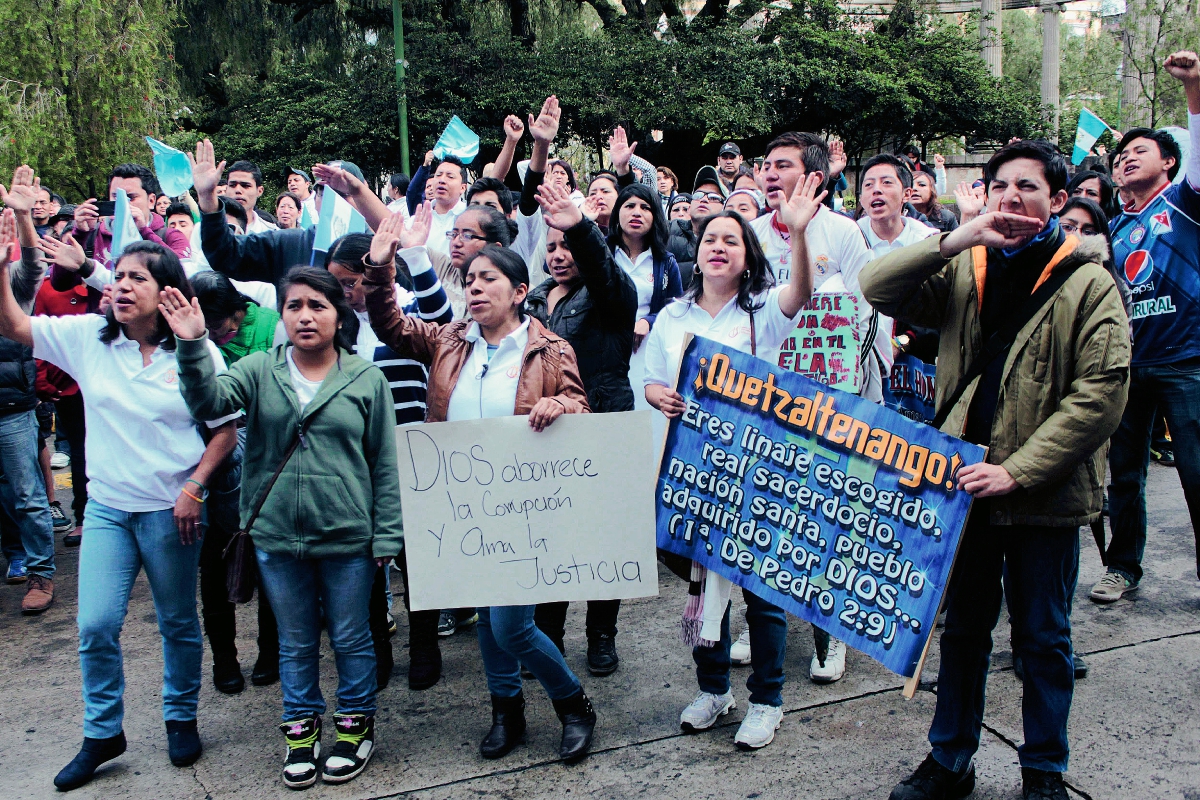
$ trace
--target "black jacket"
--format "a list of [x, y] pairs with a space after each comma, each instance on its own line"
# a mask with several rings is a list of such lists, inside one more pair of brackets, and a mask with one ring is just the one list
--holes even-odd
[[[0, 336], [0, 416], [29, 411], [36, 407], [36, 363], [31, 348]], [[19, 263], [10, 265], [10, 282], [15, 300], [26, 313], [30, 313], [43, 276], [43, 269], [39, 251], [34, 248], [21, 248], [22, 257]]]
[[236, 237], [227, 225], [223, 211], [201, 214], [201, 242], [204, 254], [212, 268], [235, 280], [269, 282], [277, 285], [293, 266], [311, 264], [317, 227], [273, 230]]
[[634, 395], [628, 378], [629, 364], [633, 348], [633, 333], [638, 306], [637, 292], [632, 281], [614, 261], [597, 226], [586, 219], [564, 233], [565, 240], [581, 273], [582, 281], [559, 300], [552, 313], [548, 313], [548, 294], [557, 284], [550, 278], [531, 291], [526, 300], [527, 312], [570, 343], [575, 352], [589, 405], [594, 413], [629, 411], [634, 408]]
[[690, 284], [693, 273], [698, 239], [690, 220], [674, 220], [669, 223], [668, 249], [675, 259], [680, 273], [682, 288], [686, 289]]

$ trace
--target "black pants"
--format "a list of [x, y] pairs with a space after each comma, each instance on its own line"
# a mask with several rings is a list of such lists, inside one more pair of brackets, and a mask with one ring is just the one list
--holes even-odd
[[[226, 584], [226, 569], [223, 552], [232, 534], [222, 527], [209, 526], [203, 539], [200, 560], [200, 586], [203, 625], [214, 657], [237, 657], [236, 641], [235, 604], [229, 602]], [[258, 588], [258, 641], [259, 657], [267, 663], [277, 662], [279, 649], [276, 621], [261, 583]]]
[[[586, 633], [589, 640], [601, 635], [616, 636], [617, 630], [616, 624], [620, 607], [621, 600], [596, 600], [587, 602]], [[565, 623], [569, 602], [564, 602], [537, 604], [534, 619], [536, 626], [561, 648], [565, 632]]]
[[74, 394], [65, 396], [55, 402], [55, 411], [57, 418], [57, 429], [66, 439], [69, 445], [71, 462], [70, 466], [73, 495], [72, 508], [77, 526], [82, 527], [87, 500], [87, 484], [85, 452], [85, 428], [84, 405], [82, 391]]
[[416, 647], [438, 647], [438, 626], [440, 611], [436, 609], [420, 611], [412, 611], [409, 606], [409, 589], [410, 584], [406, 556], [406, 551], [402, 551], [397, 561], [405, 583], [404, 603], [408, 616], [410, 632], [410, 649]]

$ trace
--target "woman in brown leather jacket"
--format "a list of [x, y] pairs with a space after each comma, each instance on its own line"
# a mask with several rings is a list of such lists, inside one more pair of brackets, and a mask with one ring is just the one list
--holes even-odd
[[[562, 414], [590, 412], [571, 345], [525, 314], [522, 308], [530, 285], [525, 260], [513, 252], [490, 244], [466, 263], [464, 290], [471, 319], [440, 325], [401, 314], [394, 299], [394, 258], [400, 222], [388, 219], [375, 236], [364, 282], [369, 319], [379, 339], [399, 354], [429, 365], [426, 422], [527, 415], [534, 430], [543, 430]], [[498, 758], [510, 752], [521, 740], [526, 728], [520, 670], [522, 663], [542, 682], [564, 727], [559, 756], [570, 764], [586, 756], [597, 718], [591, 704], [557, 647], [534, 625], [534, 605], [480, 608], [477, 632], [493, 705], [493, 726], [479, 747], [484, 758]]]

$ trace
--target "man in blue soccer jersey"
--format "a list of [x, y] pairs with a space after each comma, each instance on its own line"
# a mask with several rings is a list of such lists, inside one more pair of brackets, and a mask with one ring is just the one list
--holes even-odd
[[[1172, 53], [1165, 61], [1165, 69], [1184, 85], [1188, 103], [1189, 157], [1185, 166], [1178, 145], [1167, 131], [1136, 128], [1125, 134], [1118, 147], [1114, 174], [1121, 179], [1124, 209], [1111, 223], [1115, 263], [1132, 291], [1133, 356], [1128, 402], [1119, 429], [1112, 439], [1110, 505], [1113, 537], [1107, 551], [1108, 574], [1092, 588], [1090, 598], [1108, 604], [1137, 589], [1142, 575], [1141, 561], [1147, 537], [1145, 490], [1151, 430], [1156, 408], [1165, 413], [1174, 448], [1177, 466], [1196, 535], [1200, 537], [1200, 60], [1193, 51]], [[1183, 181], [1172, 184], [1182, 166], [1186, 172]]]

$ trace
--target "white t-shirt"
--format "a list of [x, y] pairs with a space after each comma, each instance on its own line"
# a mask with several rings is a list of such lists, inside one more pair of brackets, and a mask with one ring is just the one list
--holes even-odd
[[[246, 227], [246, 235], [273, 230], [279, 230], [279, 226], [271, 223], [259, 216], [256, 211], [252, 210], [248, 215], [248, 223]], [[200, 226], [194, 226], [199, 228]]]
[[878, 258], [902, 247], [915, 243], [941, 232], [910, 217], [900, 217], [903, 221], [903, 227], [899, 236], [892, 242], [887, 242], [877, 235], [872, 228], [869, 216], [863, 216], [856, 221], [864, 236], [874, 258]]
[[309, 196], [302, 201], [302, 214], [304, 209], [308, 210], [311, 223], [315, 226], [319, 221], [319, 214], [316, 207], [316, 197], [315, 193], [310, 191]]
[[[888, 375], [893, 361], [890, 320], [877, 315], [862, 295], [859, 283], [859, 272], [873, 258], [861, 232], [853, 220], [822, 207], [806, 229], [806, 240], [814, 268], [814, 287], [818, 292], [832, 275], [840, 275], [844, 288], [838, 288], [855, 294], [859, 301], [859, 316], [860, 342], [873, 341], [874, 358], [864, 358], [864, 371], [860, 395], [876, 402], [882, 402], [882, 379]], [[751, 222], [778, 284], [790, 282], [791, 246], [771, 222], [776, 217], [773, 211]]]
[[[646, 356], [644, 383], [673, 387], [682, 354], [685, 335], [689, 333], [706, 338], [747, 353], [751, 352], [750, 315], [739, 306], [735, 296], [713, 317], [696, 303], [679, 298], [666, 305], [659, 314], [644, 345]], [[755, 297], [755, 302], [764, 304], [754, 315], [756, 346], [758, 355], [777, 349], [794, 328], [794, 320], [785, 315], [778, 304], [782, 287], [776, 287]]]
[[447, 412], [447, 421], [490, 418], [514, 415], [516, 396], [523, 356], [529, 337], [529, 322], [526, 318], [518, 328], [504, 338], [489, 360], [487, 343], [477, 322], [472, 322], [464, 338], [474, 346], [463, 366], [449, 401]]
[[[144, 366], [139, 345], [121, 333], [108, 345], [98, 338], [106, 323], [104, 317], [91, 314], [61, 317], [32, 316], [33, 355], [59, 367], [75, 379], [85, 398], [88, 495], [102, 504], [125, 512], [148, 512], [172, 508], [207, 447], [181, 395], [176, 354], [159, 348], [153, 352], [149, 366]], [[225, 371], [225, 363], [215, 343], [207, 343], [217, 373]], [[232, 419], [235, 415], [206, 424], [212, 429]]]
[[631, 279], [637, 291], [638, 301], [637, 320], [648, 316], [654, 289], [654, 274], [653, 252], [648, 249], [639, 254], [636, 260], [632, 260], [622, 247], [617, 247], [613, 257], [615, 261]]
[[[448, 256], [450, 243], [445, 234], [453, 228], [456, 219], [466, 208], [465, 199], [461, 198], [449, 212], [439, 213], [434, 209], [431, 218], [430, 230], [426, 244], [427, 251], [441, 253]], [[411, 216], [406, 225], [411, 228]]]
[[314, 398], [322, 385], [323, 381], [312, 381], [303, 376], [295, 362], [293, 356], [294, 347], [289, 346], [286, 351], [286, 357], [293, 385], [299, 401], [301, 413]]

